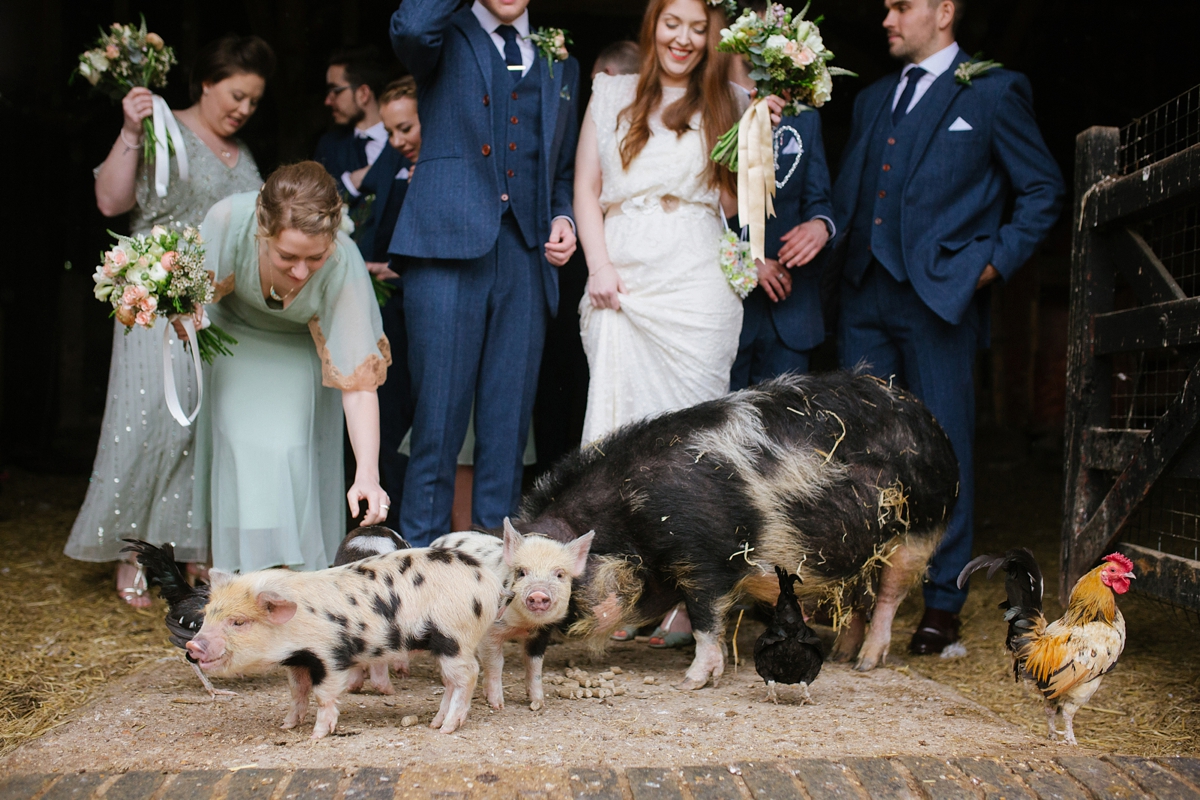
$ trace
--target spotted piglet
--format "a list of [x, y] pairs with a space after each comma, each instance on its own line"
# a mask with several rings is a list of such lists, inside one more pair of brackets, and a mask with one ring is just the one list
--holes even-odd
[[432, 549], [446, 549], [477, 560], [495, 573], [513, 594], [506, 608], [484, 638], [479, 653], [484, 669], [485, 692], [488, 702], [496, 709], [503, 708], [503, 643], [509, 639], [523, 642], [527, 690], [531, 709], [537, 711], [545, 705], [542, 678], [543, 657], [553, 631], [567, 616], [573, 579], [583, 573], [594, 531], [566, 544], [538, 535], [524, 536], [505, 518], [503, 540], [487, 533], [469, 532], [452, 533], [434, 540]]
[[501, 581], [469, 553], [425, 548], [403, 550], [316, 572], [267, 570], [236, 576], [212, 570], [212, 591], [201, 630], [186, 646], [203, 671], [216, 675], [255, 674], [280, 666], [288, 667], [292, 704], [282, 728], [294, 728], [305, 718], [310, 690], [319, 705], [312, 738], [321, 738], [336, 729], [339, 697], [345, 692], [352, 668], [407, 655], [412, 650], [429, 650], [440, 665], [445, 691], [439, 711], [430, 726], [450, 734], [464, 722], [480, 670], [475, 654], [500, 609]]
[[[409, 544], [395, 531], [385, 526], [360, 526], [351, 529], [339, 546], [332, 566], [342, 566], [368, 557], [410, 548]], [[409, 664], [406, 656], [399, 656], [389, 660], [379, 659], [372, 661], [368, 667], [357, 665], [351, 668], [348, 679], [347, 692], [357, 692], [361, 690], [369, 674], [370, 685], [380, 694], [391, 696], [394, 692], [389, 673], [389, 667], [402, 676], [409, 676]]]

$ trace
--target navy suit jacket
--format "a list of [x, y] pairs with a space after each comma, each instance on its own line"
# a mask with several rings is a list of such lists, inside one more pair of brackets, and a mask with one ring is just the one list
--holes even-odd
[[367, 165], [366, 160], [361, 157], [354, 144], [354, 126], [338, 126], [324, 133], [318, 142], [313, 158], [325, 167], [338, 184], [339, 191], [345, 191], [340, 178], [345, 172], [359, 169]]
[[360, 187], [360, 192], [363, 196], [374, 194], [375, 198], [372, 204], [370, 215], [364, 227], [364, 232], [358, 243], [365, 259], [369, 261], [373, 259], [376, 249], [376, 235], [391, 235], [391, 231], [380, 231], [379, 227], [386, 208], [398, 172], [403, 168], [412, 166], [411, 162], [389, 144], [383, 150], [378, 158], [365, 175]]
[[[960, 49], [952, 67], [936, 79], [919, 102], [931, 106], [915, 143], [903, 191], [901, 238], [905, 269], [915, 291], [934, 313], [952, 324], [960, 323], [974, 296], [977, 281], [988, 263], [995, 267], [1006, 281], [1027, 261], [1057, 219], [1064, 200], [1064, 181], [1042, 138], [1033, 114], [1030, 85], [1025, 75], [998, 68], [974, 78], [969, 86], [958, 83], [953, 75], [958, 64], [972, 60]], [[868, 86], [855, 99], [851, 133], [833, 194], [840, 249], [848, 239], [863, 176], [880, 165], [866, 163], [870, 139], [879, 114], [891, 113], [891, 102], [900, 79], [899, 71]], [[1003, 222], [1006, 203], [1012, 195], [1011, 220]], [[970, 126], [970, 130], [949, 130], [960, 119]]]
[[[776, 216], [767, 218], [765, 256], [776, 259], [782, 244], [780, 238], [794, 227], [819, 216], [835, 219], [831, 199], [831, 187], [823, 143], [820, 118], [816, 111], [806, 111], [795, 117], [784, 117], [780, 125], [781, 136], [776, 181], [788, 180], [777, 189], [774, 204]], [[802, 351], [812, 349], [824, 340], [825, 333], [821, 310], [820, 273], [827, 251], [822, 251], [809, 263], [791, 270], [793, 291], [785, 300], [768, 304], [774, 327], [780, 340], [791, 349]], [[787, 127], [792, 127], [799, 136], [802, 153], [782, 153], [795, 138]]]
[[[390, 30], [394, 51], [416, 79], [422, 131], [421, 167], [416, 170], [392, 239], [391, 253], [421, 258], [476, 259], [494, 247], [498, 239], [502, 205], [498, 174], [491, 153], [502, 144], [494, 141], [493, 113], [502, 113], [503, 105], [490, 99], [510, 88], [492, 86], [496, 47], [468, 6], [456, 12], [457, 0], [405, 0], [392, 17]], [[553, 64], [553, 78], [543, 72], [539, 157], [538, 232], [540, 241], [547, 241], [554, 216], [573, 217], [572, 205], [575, 152], [578, 134], [577, 104], [579, 65], [573, 57]], [[557, 309], [557, 273], [542, 256], [550, 309]]]

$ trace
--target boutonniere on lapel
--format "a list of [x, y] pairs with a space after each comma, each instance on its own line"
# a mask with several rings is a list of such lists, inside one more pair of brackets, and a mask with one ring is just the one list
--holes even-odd
[[993, 69], [1004, 66], [1000, 62], [992, 60], [978, 60], [980, 54], [976, 54], [971, 61], [960, 63], [954, 73], [956, 82], [965, 86], [970, 86], [973, 79], [982, 76]]
[[565, 29], [542, 27], [530, 33], [529, 38], [534, 44], [542, 57], [546, 59], [550, 77], [553, 78], [553, 66], [555, 61], [565, 61], [569, 55], [567, 46], [574, 43]]

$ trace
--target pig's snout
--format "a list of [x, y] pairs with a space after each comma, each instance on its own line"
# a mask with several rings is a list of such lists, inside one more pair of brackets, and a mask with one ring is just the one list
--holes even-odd
[[550, 595], [540, 590], [536, 590], [529, 593], [526, 598], [526, 606], [531, 612], [538, 613], [544, 613], [549, 610], [552, 602]]
[[188, 653], [194, 660], [199, 661], [205, 660], [206, 649], [202, 640], [192, 639], [186, 643], [186, 649]]

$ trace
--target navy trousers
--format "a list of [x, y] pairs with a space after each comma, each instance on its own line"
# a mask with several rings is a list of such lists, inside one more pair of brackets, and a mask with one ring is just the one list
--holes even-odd
[[798, 351], [787, 346], [778, 335], [770, 311], [771, 300], [762, 289], [755, 289], [743, 302], [743, 322], [737, 355], [731, 370], [730, 390], [735, 391], [755, 385], [787, 373], [803, 374], [809, 371], [810, 351]]
[[472, 521], [475, 526], [497, 527], [518, 508], [523, 470], [522, 458], [534, 401], [547, 317], [539, 249], [527, 247], [512, 215], [504, 215], [495, 247], [482, 257], [470, 260], [404, 259], [402, 275], [412, 394], [414, 400], [411, 448], [400, 511], [400, 532], [413, 547], [426, 546], [432, 539], [449, 532], [457, 456], [467, 430], [473, 400], [475, 404], [475, 456]]
[[924, 402], [948, 435], [960, 465], [959, 497], [942, 542], [933, 557], [924, 590], [925, 607], [959, 613], [968, 593], [956, 587], [957, 575], [970, 559], [972, 550], [974, 485], [973, 455], [975, 416], [973, 369], [979, 340], [980, 320], [977, 306], [972, 305], [962, 323], [953, 326], [939, 317], [922, 301], [908, 282], [898, 282], [877, 262], [871, 262], [859, 288], [843, 281], [839, 344], [840, 364], [849, 369], [864, 363], [869, 373], [884, 380], [893, 379]]
[[403, 281], [396, 279], [386, 281], [394, 290], [381, 311], [383, 330], [391, 346], [392, 362], [387, 371], [386, 382], [377, 389], [380, 412], [380, 478], [382, 487], [388, 493], [391, 504], [385, 524], [394, 529], [399, 530], [399, 515], [408, 457], [399, 452], [399, 447], [414, 418], [408, 362], [408, 343], [405, 325]]

